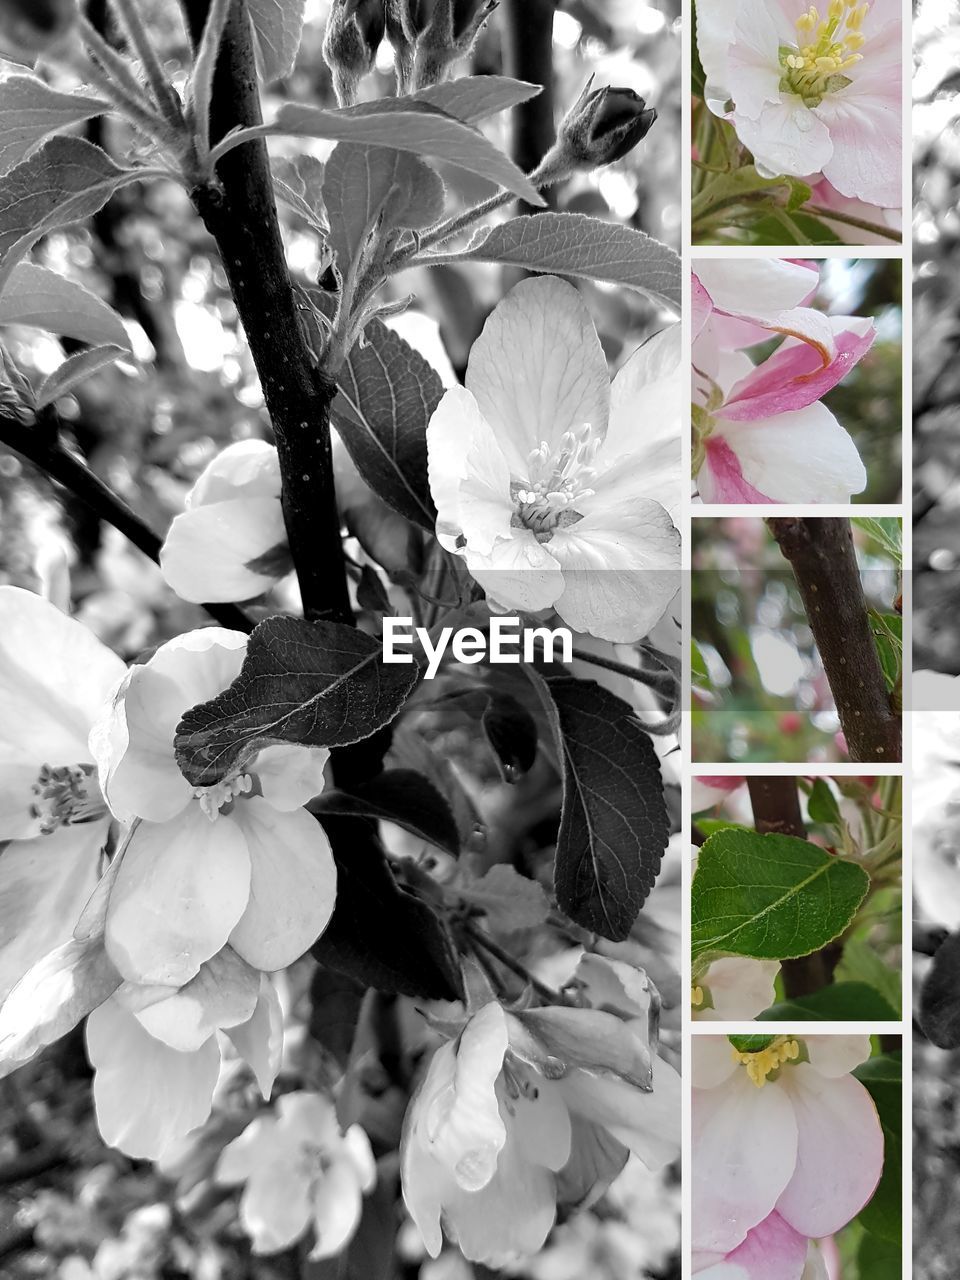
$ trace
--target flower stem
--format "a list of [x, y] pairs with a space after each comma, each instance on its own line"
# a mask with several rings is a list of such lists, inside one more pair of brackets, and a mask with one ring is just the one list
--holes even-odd
[[535, 977], [523, 964], [492, 940], [488, 935], [471, 923], [466, 923], [462, 926], [464, 932], [471, 942], [484, 949], [504, 966], [527, 984], [547, 1003], [554, 1005], [563, 1005], [574, 1006], [575, 1002], [564, 994], [555, 990]]
[[573, 659], [599, 667], [637, 682], [667, 695], [675, 686], [675, 682], [671, 677], [658, 673], [650, 672], [576, 648], [571, 650]]
[[820, 206], [808, 204], [801, 211], [828, 221], [832, 221], [851, 226], [865, 232], [872, 233], [898, 244], [902, 242], [902, 234], [888, 227]]

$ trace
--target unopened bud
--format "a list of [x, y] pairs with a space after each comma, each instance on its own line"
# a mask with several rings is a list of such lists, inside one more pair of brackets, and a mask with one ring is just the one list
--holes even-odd
[[[631, 89], [610, 87], [591, 89], [592, 78], [560, 124], [557, 140], [548, 158], [554, 167], [571, 172], [577, 169], [592, 169], [620, 160], [644, 138], [657, 118], [655, 109], [647, 107], [644, 99]], [[548, 168], [546, 159], [541, 168]]]
[[385, 32], [384, 0], [334, 0], [328, 20], [322, 50], [324, 58], [331, 70], [338, 102], [341, 107], [353, 105], [356, 101], [359, 82], [373, 67], [378, 49]]
[[399, 93], [411, 92], [442, 81], [453, 63], [469, 54], [483, 25], [496, 8], [499, 0], [386, 0], [387, 35], [395, 51]]
[[76, 0], [0, 0], [0, 46], [18, 55], [35, 58], [59, 42], [75, 23], [78, 15]]

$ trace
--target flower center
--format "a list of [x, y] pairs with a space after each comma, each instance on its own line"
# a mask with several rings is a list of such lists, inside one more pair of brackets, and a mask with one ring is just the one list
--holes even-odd
[[756, 1051], [742, 1051], [734, 1047], [732, 1051], [735, 1061], [745, 1066], [749, 1079], [758, 1087], [762, 1087], [771, 1074], [787, 1063], [798, 1058], [800, 1050], [796, 1040], [785, 1036], [773, 1038], [771, 1043]]
[[94, 822], [106, 816], [107, 808], [98, 784], [94, 765], [85, 763], [71, 766], [52, 767], [47, 764], [42, 765], [37, 779], [32, 786], [33, 800], [30, 806], [30, 816], [39, 820], [41, 834], [50, 834], [62, 826]]
[[210, 786], [196, 788], [193, 793], [203, 811], [211, 821], [215, 821], [223, 808], [240, 795], [249, 793], [254, 785], [250, 774], [241, 774]]
[[565, 432], [556, 449], [551, 452], [549, 444], [544, 440], [528, 456], [528, 479], [511, 483], [511, 493], [517, 508], [511, 522], [513, 527], [530, 529], [539, 543], [552, 539], [555, 530], [574, 524], [584, 517], [575, 508], [576, 504], [596, 492], [591, 486], [597, 475], [593, 464], [602, 441], [588, 422], [578, 430]]
[[863, 59], [859, 51], [866, 40], [860, 29], [869, 10], [869, 4], [851, 0], [831, 0], [826, 17], [821, 19], [818, 9], [813, 4], [796, 22], [796, 45], [781, 45], [779, 59], [783, 74], [780, 84], [781, 91], [797, 94], [809, 108], [818, 106], [826, 94], [839, 91], [850, 83], [850, 78], [843, 73]]

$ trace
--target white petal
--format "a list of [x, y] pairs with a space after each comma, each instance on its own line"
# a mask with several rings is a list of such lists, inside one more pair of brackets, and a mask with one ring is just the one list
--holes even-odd
[[169, 997], [138, 1011], [135, 1015], [142, 1026], [154, 1037], [172, 1048], [182, 1051], [197, 1050], [217, 1029], [236, 1026], [249, 1020], [257, 1004], [260, 988], [260, 974], [248, 965], [228, 946], [203, 964], [197, 976]]
[[502, 611], [534, 612], [551, 606], [563, 591], [563, 579], [557, 561], [545, 545], [538, 543], [530, 530], [516, 530], [516, 536], [498, 543], [486, 557], [467, 550], [463, 556], [471, 573], [486, 592], [492, 606]]
[[650, 1169], [656, 1171], [679, 1157], [681, 1145], [680, 1123], [681, 1107], [681, 1084], [679, 1074], [665, 1061], [658, 1059], [655, 1065], [652, 1092], [645, 1092], [617, 1078], [591, 1075], [579, 1070], [569, 1072], [556, 1083], [570, 1110], [593, 1123], [601, 1126], [636, 1155]]
[[866, 1034], [858, 1035], [814, 1035], [804, 1036], [803, 1040], [811, 1066], [821, 1075], [832, 1078], [847, 1074], [870, 1057], [871, 1053], [870, 1037]]
[[576, 288], [554, 276], [543, 276], [518, 283], [493, 310], [470, 353], [465, 383], [492, 429], [515, 477], [525, 477], [529, 453], [545, 440], [553, 447], [565, 432], [590, 424], [599, 435], [606, 430], [609, 405], [609, 378], [605, 358], [590, 313]]
[[330, 754], [326, 748], [308, 747], [291, 744], [277, 744], [261, 749], [252, 767], [260, 783], [262, 796], [274, 809], [285, 811], [300, 808], [322, 791], [325, 783], [324, 770]]
[[279, 496], [274, 498], [245, 498], [193, 507], [174, 518], [160, 552], [160, 567], [166, 582], [182, 599], [193, 602], [219, 602], [244, 601], [259, 596], [274, 585], [282, 574], [248, 567], [288, 542]]
[[720, 420], [716, 429], [737, 455], [745, 481], [774, 501], [788, 503], [844, 503], [866, 487], [866, 472], [854, 442], [824, 403], [818, 401], [803, 408], [783, 413], [773, 418], [737, 423]]
[[34, 963], [69, 939], [97, 882], [100, 854], [107, 834], [106, 823], [99, 822], [59, 828], [48, 835], [25, 841], [13, 841], [0, 851], [0, 1002]]
[[[474, 397], [465, 388], [453, 387], [446, 392], [431, 417], [427, 427], [428, 475], [431, 494], [438, 511], [437, 528], [438, 536], [447, 550], [454, 550], [462, 529], [460, 502], [461, 486], [468, 473], [467, 461], [477, 440], [486, 437], [492, 440], [492, 430], [482, 415]], [[504, 494], [509, 497], [509, 469], [507, 469], [507, 481]]]
[[0, 756], [0, 840], [31, 840], [42, 835], [40, 818], [31, 811], [37, 797], [33, 788], [38, 779], [44, 760], [28, 763], [15, 760], [4, 760]]
[[230, 934], [231, 945], [254, 967], [270, 972], [285, 967], [305, 953], [326, 927], [334, 907], [336, 895], [336, 866], [325, 831], [313, 816], [301, 808], [284, 813], [271, 807], [264, 798], [254, 796], [239, 800], [233, 813], [224, 820], [243, 832], [249, 852], [251, 870], [249, 896], [245, 910]]
[[233, 1044], [238, 1053], [252, 1069], [263, 1097], [268, 1099], [280, 1067], [283, 1048], [283, 1015], [278, 995], [269, 975], [262, 974], [258, 1001], [251, 1019], [239, 1026], [225, 1029], [225, 1034]]
[[312, 1206], [316, 1243], [309, 1256], [314, 1260], [333, 1257], [346, 1246], [353, 1236], [359, 1224], [362, 1212], [362, 1196], [355, 1168], [346, 1156], [334, 1159], [320, 1176], [313, 1189]]
[[[759, 257], [748, 259], [697, 259], [691, 264], [700, 282], [709, 294], [714, 306], [729, 315], [764, 320], [799, 306], [807, 299], [818, 279], [805, 267], [785, 260]], [[712, 0], [713, 7], [722, 11], [727, 0]]]
[[133, 1157], [158, 1160], [169, 1146], [203, 1123], [209, 1115], [220, 1068], [220, 1055], [215, 1038], [210, 1038], [197, 1052], [179, 1053], [149, 1035], [134, 1016], [114, 1001], [109, 1001], [91, 1014], [86, 1027], [87, 1052], [95, 1069], [94, 1096], [98, 1126], [105, 1141]]
[[203, 962], [222, 949], [246, 907], [250, 894], [250, 859], [242, 830], [228, 819], [209, 820], [197, 804], [190, 804], [177, 818], [163, 824], [141, 823], [130, 839], [109, 900], [106, 922], [106, 949], [122, 975], [137, 982], [181, 986], [195, 976]]
[[665, 508], [677, 523], [681, 498], [681, 455], [682, 381], [680, 371], [681, 339], [679, 324], [674, 324], [654, 335], [629, 358], [614, 378], [611, 390], [610, 421], [597, 461], [599, 469], [604, 469], [617, 458], [636, 458], [634, 495], [637, 499], [652, 498]]
[[306, 1231], [311, 1215], [310, 1182], [294, 1167], [279, 1163], [270, 1166], [269, 1176], [254, 1176], [248, 1183], [241, 1198], [240, 1215], [244, 1230], [252, 1237], [254, 1253], [273, 1253], [288, 1248]]
[[776, 1001], [774, 982], [780, 970], [780, 962], [760, 960], [744, 957], [725, 957], [711, 963], [701, 983], [709, 989], [712, 999], [714, 1012], [721, 1018], [729, 1020], [752, 1020]]
[[816, 114], [791, 95], [785, 101], [764, 107], [756, 121], [738, 115], [736, 121], [737, 133], [741, 140], [754, 154], [756, 160], [773, 173], [804, 177], [817, 173], [828, 164], [833, 154], [830, 132]]
[[275, 1116], [268, 1114], [261, 1114], [254, 1118], [239, 1136], [225, 1146], [217, 1163], [215, 1177], [218, 1183], [232, 1185], [244, 1182], [266, 1167], [289, 1156], [289, 1144], [279, 1131]]
[[732, 1076], [738, 1065], [731, 1044], [725, 1036], [693, 1036], [691, 1043], [691, 1077], [693, 1087], [697, 1089], [714, 1089]]
[[276, 447], [258, 439], [238, 441], [226, 447], [207, 464], [187, 496], [185, 504], [188, 508], [239, 498], [279, 498], [281, 491], [281, 475]]
[[[514, 1133], [514, 1140], [520, 1144], [525, 1160], [556, 1172], [563, 1168], [570, 1158], [572, 1132], [570, 1114], [562, 1091], [556, 1083], [539, 1076], [531, 1070], [527, 1077], [533, 1088], [530, 1093], [508, 1101], [513, 1113], [510, 1123]], [[501, 1081], [498, 1087], [502, 1111], [507, 1102], [505, 1084]]]

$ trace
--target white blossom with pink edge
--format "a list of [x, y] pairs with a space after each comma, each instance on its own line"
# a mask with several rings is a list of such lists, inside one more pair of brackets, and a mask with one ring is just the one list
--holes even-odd
[[468, 1259], [498, 1268], [538, 1252], [554, 1224], [558, 1200], [579, 1205], [611, 1182], [633, 1151], [649, 1169], [660, 1169], [679, 1155], [680, 1077], [663, 1059], [654, 1059], [635, 1026], [599, 1010], [554, 1007], [510, 1013], [491, 1000], [468, 1019], [457, 1036], [436, 1051], [406, 1114], [401, 1150], [403, 1197], [432, 1258], [440, 1255], [443, 1239], [441, 1227]]
[[240, 1136], [226, 1146], [216, 1167], [216, 1180], [226, 1185], [244, 1183], [240, 1204], [240, 1219], [256, 1254], [270, 1254], [289, 1248], [312, 1227], [315, 1241], [308, 1255], [312, 1261], [333, 1257], [346, 1247], [360, 1223], [364, 1196], [376, 1185], [376, 1165], [366, 1132], [356, 1123], [342, 1133], [332, 1101], [314, 1092], [294, 1092], [278, 1098], [274, 1113], [257, 1116]]
[[899, 207], [902, 197], [902, 12], [899, 0], [830, 0], [823, 13], [800, 0], [702, 0], [697, 6], [697, 41], [706, 80], [705, 98], [715, 113], [731, 121], [741, 142], [752, 152], [759, 172], [765, 176], [787, 175], [817, 180], [822, 174], [839, 193], [886, 209]]
[[289, 745], [268, 745], [238, 773], [210, 787], [193, 787], [179, 770], [174, 751], [175, 729], [186, 709], [220, 694], [241, 671], [247, 636], [216, 627], [183, 634], [161, 646], [148, 661], [130, 669], [113, 704], [90, 735], [103, 792], [116, 817], [134, 826], [113, 874], [106, 911], [105, 936], [108, 955], [124, 978], [142, 984], [185, 985], [227, 943], [256, 970], [280, 970], [301, 956], [324, 930], [332, 913], [336, 892], [336, 868], [327, 838], [317, 820], [301, 806], [323, 789], [327, 749]]
[[111, 819], [100, 791], [88, 738], [95, 720], [125, 672], [125, 664], [88, 629], [43, 598], [14, 586], [0, 586], [0, 919], [0, 1002], [37, 960], [70, 939], [75, 925], [96, 884]]
[[[706, 503], [842, 503], [865, 488], [868, 477], [853, 440], [821, 399], [870, 349], [877, 334], [872, 318], [826, 315], [809, 307], [798, 306], [777, 310], [777, 302], [793, 299], [810, 281], [809, 269], [785, 263], [777, 275], [755, 270], [757, 263], [698, 264], [693, 283], [699, 299], [694, 318], [700, 328], [693, 344], [694, 475], [700, 499]], [[773, 333], [790, 334], [772, 355], [756, 366], [743, 350]], [[743, 293], [737, 314], [737, 277], [742, 276]]]
[[603, 351], [591, 317], [577, 289], [554, 276], [520, 282], [495, 308], [470, 353], [464, 386], [447, 390], [427, 428], [429, 483], [438, 512], [437, 536], [444, 548], [462, 557], [496, 609], [532, 612], [553, 608], [571, 629], [616, 642], [635, 642], [659, 622], [677, 590], [681, 545], [673, 517], [680, 507], [680, 325], [672, 325], [653, 336], [629, 358], [611, 384]]
[[[725, 1037], [694, 1037], [692, 1045], [692, 1242], [695, 1272], [719, 1280], [802, 1280], [807, 1262], [809, 1241], [831, 1236], [855, 1217], [872, 1196], [882, 1172], [884, 1144], [881, 1125], [870, 1092], [849, 1072], [871, 1055], [868, 1035], [791, 1037], [780, 1035], [759, 1052], [740, 1054]], [[772, 1266], [758, 1270], [766, 1256]]]

